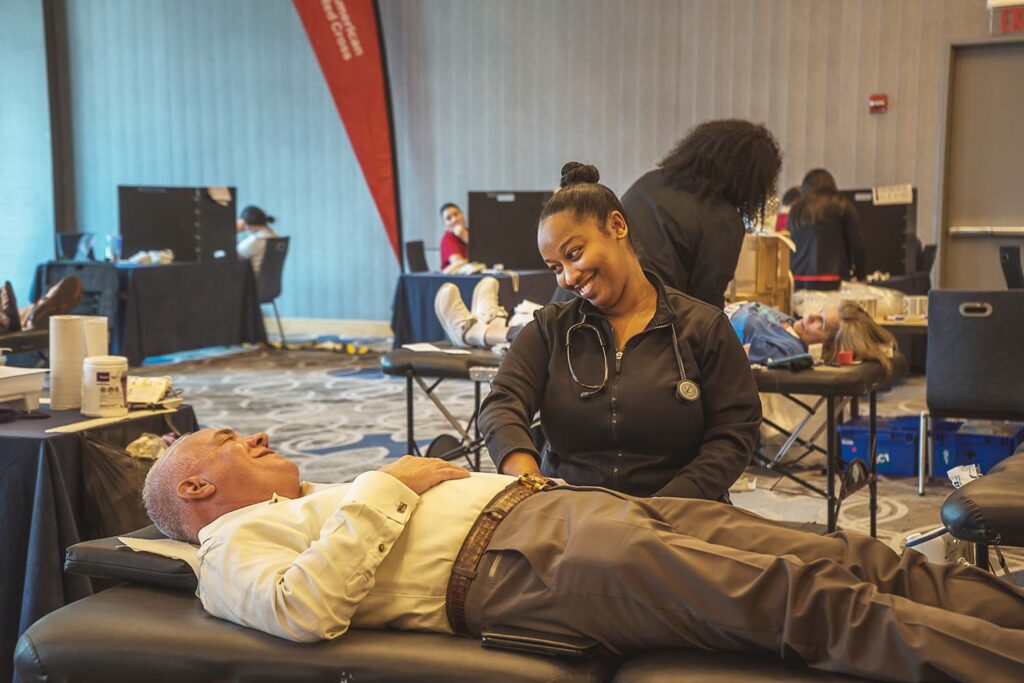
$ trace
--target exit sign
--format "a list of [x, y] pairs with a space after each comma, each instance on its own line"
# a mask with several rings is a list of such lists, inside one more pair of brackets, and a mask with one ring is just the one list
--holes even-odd
[[1000, 35], [1014, 33], [1024, 33], [1024, 4], [1017, 0], [988, 0], [988, 5], [990, 17], [990, 35]]

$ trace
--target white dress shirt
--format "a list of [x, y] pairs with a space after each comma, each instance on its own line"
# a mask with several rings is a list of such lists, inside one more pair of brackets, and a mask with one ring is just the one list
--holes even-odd
[[472, 524], [490, 499], [514, 480], [511, 476], [475, 473], [469, 478], [444, 482], [419, 496], [393, 476], [377, 471], [361, 474], [353, 483], [305, 490], [303, 496], [294, 500], [280, 497], [226, 514], [199, 531], [199, 596], [205, 609], [215, 616], [297, 642], [339, 638], [350, 626], [452, 632], [445, 613], [445, 595], [451, 567]]

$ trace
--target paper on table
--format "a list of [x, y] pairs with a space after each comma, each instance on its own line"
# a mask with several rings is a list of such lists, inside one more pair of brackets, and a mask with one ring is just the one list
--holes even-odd
[[431, 343], [413, 343], [409, 344], [405, 344], [401, 347], [416, 352], [441, 352], [453, 355], [469, 355], [471, 351], [464, 349], [459, 349], [455, 348], [443, 349]]
[[97, 418], [51, 428], [46, 430], [46, 433], [72, 433], [136, 418], [175, 412], [177, 408], [168, 408], [170, 409], [149, 410], [133, 411], [124, 416], [105, 418]]

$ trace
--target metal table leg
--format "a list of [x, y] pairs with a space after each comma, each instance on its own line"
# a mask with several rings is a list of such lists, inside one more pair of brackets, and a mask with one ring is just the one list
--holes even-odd
[[414, 420], [413, 373], [407, 373], [406, 378], [406, 395], [407, 429], [407, 454], [417, 454], [413, 428]]
[[928, 468], [928, 457], [930, 441], [930, 432], [929, 415], [928, 411], [922, 411], [920, 415], [919, 428], [918, 496], [924, 496], [926, 471]]
[[877, 443], [877, 396], [874, 390], [869, 395], [869, 455], [870, 461], [869, 494], [870, 534], [873, 538], [877, 536], [877, 455], [876, 451]]
[[827, 396], [827, 465], [826, 469], [827, 483], [827, 532], [835, 532], [837, 525], [837, 511], [838, 503], [835, 493], [835, 477], [837, 470], [838, 459], [837, 444], [837, 427], [835, 411], [836, 403], [834, 396]]
[[[475, 390], [474, 397], [474, 417], [473, 421], [474, 425], [474, 442], [479, 443], [481, 439], [479, 424], [479, 417], [481, 402], [481, 385], [480, 381], [474, 381]], [[479, 472], [481, 465], [481, 448], [477, 447], [475, 454], [475, 471]]]

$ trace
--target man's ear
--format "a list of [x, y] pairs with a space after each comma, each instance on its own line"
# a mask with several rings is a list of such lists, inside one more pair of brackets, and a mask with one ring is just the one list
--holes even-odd
[[177, 493], [179, 497], [185, 500], [199, 500], [207, 498], [213, 495], [216, 491], [216, 486], [212, 483], [205, 480], [200, 477], [193, 475], [181, 481], [177, 487]]

